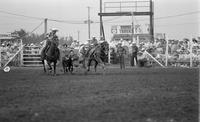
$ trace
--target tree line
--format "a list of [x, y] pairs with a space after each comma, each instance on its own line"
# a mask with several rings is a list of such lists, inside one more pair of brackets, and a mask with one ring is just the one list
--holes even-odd
[[[43, 34], [31, 33], [27, 31], [24, 29], [18, 29], [20, 30], [16, 30], [11, 33], [12, 34], [16, 34], [19, 36], [16, 38], [22, 39], [24, 45], [25, 44], [29, 44], [33, 43], [36, 44], [41, 42], [45, 39], [45, 35]], [[59, 42], [61, 45], [68, 44], [66, 45], [70, 45], [72, 44], [74, 40], [72, 36], [68, 36], [70, 37], [61, 37], [59, 38]]]

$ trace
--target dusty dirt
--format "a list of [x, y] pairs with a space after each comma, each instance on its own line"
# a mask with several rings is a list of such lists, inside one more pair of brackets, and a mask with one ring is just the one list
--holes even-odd
[[176, 69], [170, 68], [166, 69], [158, 68], [140, 68], [128, 69], [121, 71], [117, 68], [113, 68], [107, 69], [105, 76], [99, 68], [98, 73], [91, 72], [86, 75], [81, 71], [79, 71], [72, 75], [68, 74], [63, 75], [59, 68], [58, 76], [51, 76], [43, 73], [42, 68], [12, 68], [9, 73], [0, 72], [0, 122], [81, 122], [198, 122], [198, 78], [199, 74], [198, 69], [186, 69], [180, 68]]

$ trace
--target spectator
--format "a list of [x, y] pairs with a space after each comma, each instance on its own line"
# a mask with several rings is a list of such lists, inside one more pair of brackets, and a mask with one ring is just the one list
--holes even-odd
[[125, 69], [125, 63], [124, 56], [126, 53], [126, 52], [125, 48], [122, 47], [122, 43], [119, 43], [117, 49], [117, 53], [119, 57], [120, 69]]
[[[137, 48], [136, 43], [133, 43], [131, 48], [132, 48], [131, 61], [131, 66], [136, 66], [138, 63], [137, 56], [138, 50], [138, 46]], [[136, 60], [136, 64], [134, 63]], [[134, 62], [134, 60], [135, 60], [135, 61]]]

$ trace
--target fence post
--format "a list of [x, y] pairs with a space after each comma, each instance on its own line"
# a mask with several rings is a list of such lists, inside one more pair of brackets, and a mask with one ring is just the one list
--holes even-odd
[[109, 44], [108, 57], [108, 63], [109, 65], [111, 61], [110, 57], [111, 59], [110, 53], [111, 55], [110, 50], [110, 44]]
[[165, 65], [167, 68], [168, 64], [168, 48], [169, 42], [164, 33], [164, 38], [166, 41], [166, 48], [165, 52], [166, 50], [165, 55], [165, 59], [166, 57], [165, 61]]
[[192, 38], [189, 43], [191, 45], [189, 46], [190, 50], [189, 53], [190, 51], [190, 67], [194, 66], [193, 65], [192, 56], [192, 49], [193, 47], [192, 42]]
[[0, 69], [2, 66], [2, 58], [1, 54], [2, 50], [1, 52], [2, 48], [1, 39], [0, 40]]
[[[20, 65], [23, 66], [23, 51], [24, 49], [22, 49], [20, 52]], [[20, 44], [21, 49], [22, 48], [23, 48], [23, 44], [22, 39], [20, 41], [21, 46]]]

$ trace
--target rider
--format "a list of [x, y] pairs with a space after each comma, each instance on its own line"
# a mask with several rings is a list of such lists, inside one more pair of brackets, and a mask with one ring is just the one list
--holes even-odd
[[87, 53], [88, 53], [88, 56], [92, 56], [91, 55], [94, 51], [97, 46], [98, 46], [98, 42], [95, 36], [93, 36], [92, 39], [90, 46], [90, 47]]
[[98, 42], [95, 36], [93, 36], [92, 41], [92, 43], [94, 47], [98, 45]]
[[55, 42], [58, 46], [58, 37], [56, 36], [56, 32], [59, 31], [55, 28], [52, 28], [50, 33], [48, 34], [46, 34], [45, 41], [46, 39], [46, 43], [44, 49], [43, 49], [45, 53], [47, 51], [51, 43], [51, 42]]
[[49, 37], [51, 41], [51, 42], [55, 43], [58, 48], [59, 43], [58, 36], [57, 37], [56, 32], [58, 32], [58, 29], [54, 28], [52, 28], [50, 34], [49, 33]]
[[56, 32], [59, 30], [55, 28], [52, 28], [50, 33], [48, 35], [47, 33], [44, 41], [44, 43], [45, 45], [43, 49], [42, 50], [41, 55], [42, 53], [42, 58], [45, 58], [46, 54], [46, 53], [48, 50], [52, 42], [56, 44], [57, 48], [59, 43], [58, 42], [58, 38], [56, 34]]

